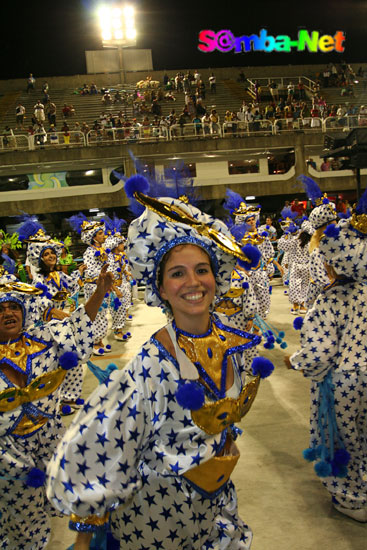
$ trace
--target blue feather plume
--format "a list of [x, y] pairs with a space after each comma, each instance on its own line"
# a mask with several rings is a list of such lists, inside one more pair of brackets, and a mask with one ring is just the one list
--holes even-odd
[[9, 256], [3, 252], [1, 254], [2, 259], [4, 260], [3, 265], [4, 268], [8, 273], [13, 275], [15, 273], [16, 269], [16, 264], [14, 260]]
[[297, 178], [302, 184], [306, 194], [313, 204], [315, 204], [316, 200], [321, 198], [323, 194], [318, 184], [311, 178], [307, 176], [302, 174]]
[[294, 219], [296, 216], [297, 218], [297, 212], [291, 210], [291, 207], [284, 207], [281, 211], [282, 218], [285, 220], [287, 218]]
[[246, 224], [234, 224], [230, 230], [232, 235], [235, 239], [236, 241], [240, 243], [248, 229], [248, 225]]
[[19, 240], [23, 241], [36, 234], [40, 229], [45, 231], [44, 227], [39, 221], [37, 217], [33, 215], [24, 214], [19, 220], [23, 222], [19, 229]]
[[240, 206], [241, 202], [245, 202], [242, 196], [239, 194], [227, 188], [226, 193], [226, 198], [223, 204], [223, 208], [228, 211], [229, 211], [231, 215]]
[[81, 227], [84, 221], [88, 221], [86, 216], [83, 213], [79, 212], [78, 214], [74, 215], [67, 219], [67, 220], [74, 231], [76, 231], [79, 235], [81, 232]]
[[367, 213], [367, 187], [359, 200], [356, 207], [356, 214], [358, 215]]

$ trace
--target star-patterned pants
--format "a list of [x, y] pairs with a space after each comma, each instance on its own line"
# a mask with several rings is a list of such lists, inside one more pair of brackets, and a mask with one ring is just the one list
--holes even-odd
[[121, 305], [116, 310], [113, 303], [115, 299], [111, 295], [110, 305], [109, 303], [112, 320], [112, 329], [115, 330], [123, 329], [125, 325], [127, 315], [131, 302], [131, 296], [130, 285], [131, 284], [127, 283], [120, 286], [119, 289], [122, 294], [122, 298], [118, 299], [121, 301]]
[[[367, 372], [344, 371], [340, 372], [334, 370], [332, 377], [334, 387], [335, 407], [336, 418], [340, 437], [351, 457], [348, 467], [348, 476], [344, 478], [334, 477], [320, 478], [326, 488], [337, 501], [344, 507], [354, 509], [365, 507], [367, 503], [367, 484], [366, 480], [367, 468]], [[320, 445], [321, 441], [318, 430], [318, 384], [314, 381], [311, 386], [311, 446]]]
[[50, 516], [59, 515], [47, 499], [44, 487], [33, 488], [26, 485], [24, 479], [30, 470], [35, 467], [45, 472], [47, 463], [58, 442], [63, 430], [61, 421], [50, 421], [35, 434], [25, 439], [8, 436], [1, 436], [0, 457], [0, 548], [10, 550], [41, 550], [46, 548], [50, 534]]
[[83, 366], [84, 365], [80, 364], [75, 367], [71, 369], [67, 372], [61, 387], [61, 400], [70, 401], [74, 401], [81, 397], [82, 388], [83, 380]]
[[270, 307], [270, 295], [269, 288], [270, 288], [268, 276], [266, 271], [261, 269], [257, 269], [259, 270], [250, 273], [250, 282], [253, 286], [256, 297], [258, 304], [258, 313], [261, 318], [265, 319], [269, 313]]
[[307, 292], [309, 284], [309, 268], [308, 264], [302, 264], [294, 262], [291, 267], [289, 279], [289, 300], [292, 304], [296, 303], [301, 304], [305, 303], [307, 296]]
[[[97, 314], [95, 319], [93, 323], [93, 331], [95, 335], [94, 342], [97, 343], [104, 339], [107, 334], [108, 329], [107, 308], [103, 306], [107, 303], [104, 301], [100, 309]], [[84, 287], [85, 302], [91, 297], [97, 287], [93, 284], [85, 284]]]
[[175, 549], [186, 550], [249, 550], [252, 539], [252, 530], [238, 517], [236, 491], [230, 480], [220, 495], [211, 499], [205, 498], [192, 488], [184, 478], [175, 476], [163, 476], [149, 469], [145, 463], [139, 467], [143, 486], [129, 504], [118, 509], [111, 515], [111, 524], [114, 537], [119, 540], [121, 550], [171, 550]]

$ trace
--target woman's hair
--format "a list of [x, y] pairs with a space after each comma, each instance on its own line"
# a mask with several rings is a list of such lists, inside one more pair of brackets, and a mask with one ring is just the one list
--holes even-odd
[[[39, 261], [39, 273], [45, 276], [50, 275], [48, 274], [52, 271], [56, 271], [57, 261], [57, 256], [55, 253], [56, 259], [56, 261], [54, 269], [52, 270], [47, 266], [46, 265], [41, 257]], [[50, 248], [46, 248], [43, 252], [42, 256], [43, 256], [44, 252]]]
[[304, 248], [306, 244], [310, 242], [311, 238], [311, 235], [305, 231], [302, 231], [299, 236], [300, 244], [301, 248]]

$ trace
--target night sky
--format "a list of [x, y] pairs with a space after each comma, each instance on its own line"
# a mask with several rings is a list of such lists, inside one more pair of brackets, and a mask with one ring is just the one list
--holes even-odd
[[[154, 69], [202, 68], [209, 67], [304, 64], [336, 62], [342, 59], [348, 62], [367, 63], [367, 0], [335, 0], [331, 1], [299, 0], [261, 0], [245, 1], [229, 0], [221, 2], [222, 8], [214, 7], [214, 3], [207, 0], [138, 0], [134, 3], [137, 11], [136, 22], [138, 33], [137, 47], [152, 49]], [[7, 2], [3, 9], [0, 39], [1, 55], [1, 79], [12, 78], [26, 78], [31, 71], [36, 77], [81, 74], [86, 72], [84, 50], [102, 49], [94, 16], [94, 11], [99, 2], [92, 0], [55, 0], [48, 2], [34, 0], [30, 2]], [[266, 28], [269, 34], [276, 36], [284, 34], [296, 39], [299, 29], [318, 30], [322, 34], [334, 35], [337, 30], [342, 30], [346, 33], [345, 50], [343, 54], [332, 53], [314, 54], [308, 52], [298, 53], [219, 53], [203, 53], [198, 50], [198, 35], [202, 29], [211, 29], [217, 32], [223, 29], [231, 30], [235, 36], [258, 34], [261, 28]]]

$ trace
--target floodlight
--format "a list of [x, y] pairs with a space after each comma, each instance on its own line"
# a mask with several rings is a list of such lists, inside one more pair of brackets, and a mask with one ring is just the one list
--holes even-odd
[[113, 46], [122, 47], [135, 45], [136, 40], [135, 17], [135, 10], [131, 5], [117, 4], [113, 6], [103, 6], [98, 10], [98, 14], [102, 35], [102, 41], [104, 46]]

